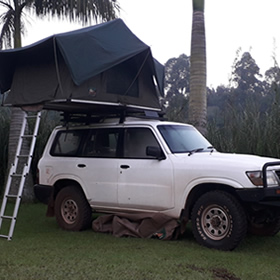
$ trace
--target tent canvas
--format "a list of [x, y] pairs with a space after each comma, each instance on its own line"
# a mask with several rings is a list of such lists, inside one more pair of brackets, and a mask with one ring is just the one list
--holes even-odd
[[152, 56], [151, 49], [134, 35], [128, 28], [121, 19], [112, 21], [70, 32], [51, 36], [27, 47], [16, 49], [0, 51], [0, 87], [1, 93], [5, 93], [4, 105], [19, 106], [31, 106], [40, 104], [45, 109], [81, 111], [96, 109], [101, 110], [110, 106], [114, 108], [121, 106], [140, 108], [148, 108], [154, 110], [160, 110], [159, 96], [163, 94], [164, 68]]

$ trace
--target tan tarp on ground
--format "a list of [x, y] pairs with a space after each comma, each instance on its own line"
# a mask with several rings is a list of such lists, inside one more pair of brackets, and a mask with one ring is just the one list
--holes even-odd
[[117, 214], [107, 215], [101, 216], [94, 220], [92, 226], [93, 230], [97, 232], [108, 233], [112, 234], [117, 237], [127, 237], [127, 236], [143, 238], [151, 238], [153, 237], [164, 240], [176, 239], [177, 235], [177, 231], [179, 228], [179, 224], [176, 219], [167, 216], [163, 214], [157, 213], [145, 213], [135, 214], [119, 213]]

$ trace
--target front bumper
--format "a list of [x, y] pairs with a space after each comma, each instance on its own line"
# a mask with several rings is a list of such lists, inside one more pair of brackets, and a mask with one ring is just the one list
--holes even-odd
[[[269, 162], [263, 165], [262, 171], [263, 187], [263, 188], [246, 189], [242, 189], [236, 190], [237, 195], [238, 195], [241, 200], [248, 203], [256, 203], [262, 205], [275, 207], [279, 207], [280, 209], [280, 185], [279, 185], [275, 187], [268, 187], [267, 178], [267, 171], [269, 167], [276, 166], [280, 166], [280, 161], [275, 161], [277, 162]], [[277, 176], [279, 177], [278, 173]]]
[[280, 186], [278, 187], [261, 188], [255, 189], [244, 189], [236, 190], [236, 192], [240, 199], [245, 202], [252, 203], [257, 203], [263, 205], [278, 207], [280, 207]]

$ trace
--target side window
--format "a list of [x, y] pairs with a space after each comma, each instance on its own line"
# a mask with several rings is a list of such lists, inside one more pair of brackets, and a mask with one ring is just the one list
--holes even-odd
[[146, 155], [146, 150], [147, 146], [154, 146], [159, 147], [159, 145], [155, 137], [150, 129], [146, 128], [129, 128], [125, 130], [124, 147], [124, 157], [127, 158], [150, 158], [152, 157]]
[[83, 130], [76, 130], [74, 131], [68, 130], [64, 131], [61, 131], [57, 134], [53, 145], [51, 149], [51, 155], [54, 156], [77, 156], [78, 150], [84, 134], [86, 132]]
[[118, 142], [120, 131], [119, 129], [92, 129], [86, 142], [85, 143], [83, 150], [82, 155], [88, 157], [107, 157], [111, 158], [113, 157], [117, 157], [117, 152]]

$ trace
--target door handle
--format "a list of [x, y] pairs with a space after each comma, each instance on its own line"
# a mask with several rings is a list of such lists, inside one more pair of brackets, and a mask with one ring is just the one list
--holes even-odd
[[121, 165], [120, 168], [125, 169], [129, 169], [131, 167], [128, 165]]
[[87, 166], [84, 164], [78, 164], [77, 166], [80, 168], [85, 168]]

